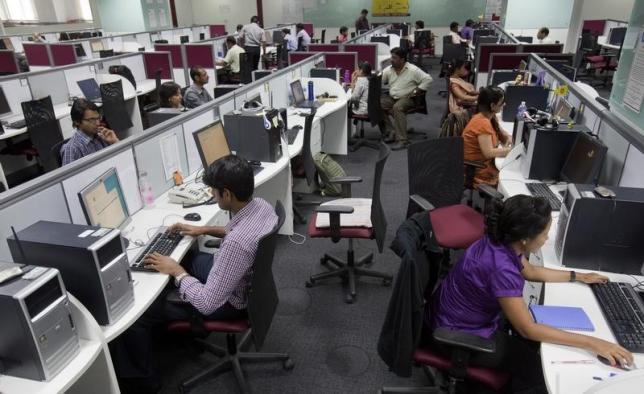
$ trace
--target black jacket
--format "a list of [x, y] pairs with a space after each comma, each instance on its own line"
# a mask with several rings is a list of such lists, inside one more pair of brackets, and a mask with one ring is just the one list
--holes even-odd
[[441, 250], [437, 244], [433, 235], [430, 219], [427, 211], [416, 214], [407, 219], [398, 229], [391, 248], [401, 259], [400, 267], [397, 275], [378, 343], [378, 354], [391, 370], [399, 376], [412, 376], [412, 359], [414, 351], [419, 341], [422, 330], [424, 306], [424, 290], [432, 277], [434, 284], [438, 274], [442, 257]]

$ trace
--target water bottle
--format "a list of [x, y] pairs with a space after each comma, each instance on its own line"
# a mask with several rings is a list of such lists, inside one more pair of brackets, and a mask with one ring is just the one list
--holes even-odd
[[527, 107], [525, 103], [525, 101], [522, 101], [517, 110], [517, 117], [520, 117], [518, 118], [523, 119], [525, 111], [526, 113], [527, 111]]
[[349, 70], [347, 68], [344, 73], [344, 83], [346, 84], [350, 84], [351, 82], [351, 75]]
[[308, 101], [314, 101], [315, 99], [314, 94], [313, 81], [309, 81], [308, 84]]
[[147, 174], [148, 173], [144, 171], [139, 174], [139, 189], [144, 206], [148, 207], [154, 205], [154, 197], [151, 186], [148, 180]]

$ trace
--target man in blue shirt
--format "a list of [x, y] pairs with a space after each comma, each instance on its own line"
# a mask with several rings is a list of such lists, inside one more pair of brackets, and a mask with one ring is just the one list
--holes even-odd
[[73, 125], [75, 129], [74, 133], [67, 143], [65, 143], [61, 149], [60, 153], [62, 160], [62, 165], [65, 165], [104, 148], [119, 141], [114, 131], [107, 128], [101, 123], [101, 119], [97, 106], [93, 103], [85, 99], [78, 99], [73, 102], [71, 113], [71, 117]]

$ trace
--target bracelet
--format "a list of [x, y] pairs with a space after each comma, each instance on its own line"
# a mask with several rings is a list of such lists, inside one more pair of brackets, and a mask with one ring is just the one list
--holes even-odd
[[176, 277], [175, 278], [174, 282], [176, 287], [180, 287], [180, 284], [183, 279], [190, 275], [186, 272], [184, 272], [182, 273]]
[[577, 281], [576, 280], [576, 272], [574, 271], [570, 271], [570, 280], [568, 281], [573, 282]]

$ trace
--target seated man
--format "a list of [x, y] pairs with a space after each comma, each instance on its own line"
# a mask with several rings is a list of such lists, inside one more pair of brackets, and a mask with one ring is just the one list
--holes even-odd
[[[260, 239], [274, 229], [278, 219], [272, 206], [262, 198], [253, 198], [254, 180], [252, 167], [246, 160], [230, 154], [217, 160], [206, 170], [203, 181], [209, 187], [220, 208], [234, 215], [225, 227], [196, 226], [178, 223], [170, 229], [189, 236], [210, 235], [224, 238], [216, 254], [198, 253], [182, 266], [168, 256], [153, 254], [146, 259], [146, 264], [162, 273], [172, 275], [180, 296], [208, 319], [227, 320], [241, 319], [245, 316], [253, 263]], [[159, 378], [153, 364], [153, 358], [151, 329], [169, 321], [187, 319], [195, 312], [190, 308], [185, 308], [167, 302], [163, 293], [142, 317], [110, 345], [117, 375], [124, 388], [138, 392], [158, 386]], [[138, 387], [126, 387], [133, 384]]]
[[235, 77], [239, 75], [240, 69], [240, 53], [246, 53], [244, 49], [237, 45], [235, 37], [229, 35], [226, 40], [226, 46], [228, 50], [223, 60], [217, 60], [216, 65], [228, 67], [228, 77]]
[[[385, 142], [396, 142], [391, 150], [398, 150], [403, 149], [408, 145], [406, 112], [414, 107], [413, 96], [417, 96], [424, 95], [433, 79], [418, 67], [406, 61], [407, 52], [400, 48], [393, 48], [391, 51], [391, 65], [386, 68], [382, 74], [382, 83], [384, 87], [389, 89], [389, 94], [381, 96], [381, 103], [382, 109], [386, 112], [385, 119], [386, 131]], [[391, 121], [390, 116], [392, 116], [394, 121]]]
[[[301, 51], [306, 51], [311, 43], [311, 38], [307, 32], [304, 28], [304, 24], [303, 23], [299, 23], [297, 24], [296, 25], [296, 35], [298, 42], [298, 50]], [[300, 43], [300, 37], [301, 39], [301, 46]]]
[[62, 146], [60, 153], [62, 160], [62, 165], [68, 164], [83, 157], [91, 154], [119, 141], [114, 131], [107, 128], [101, 123], [101, 119], [98, 108], [95, 104], [85, 99], [81, 98], [74, 101], [71, 110], [71, 114], [72, 123], [75, 129], [73, 134], [69, 141]]
[[195, 108], [208, 102], [214, 99], [211, 96], [204, 87], [209, 82], [209, 77], [205, 69], [200, 66], [193, 66], [190, 71], [190, 76], [193, 81], [192, 85], [186, 89], [185, 93], [184, 102], [185, 107], [190, 109]]

